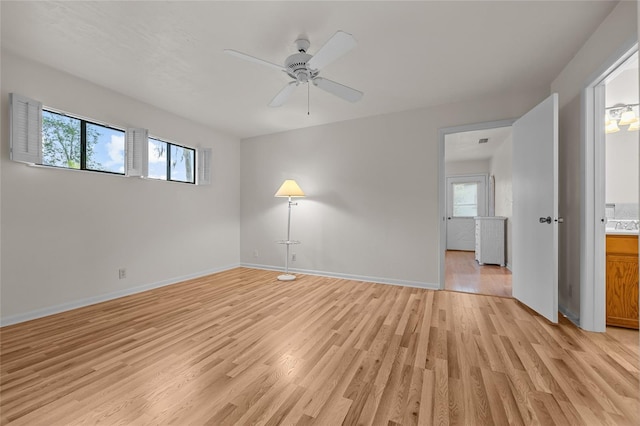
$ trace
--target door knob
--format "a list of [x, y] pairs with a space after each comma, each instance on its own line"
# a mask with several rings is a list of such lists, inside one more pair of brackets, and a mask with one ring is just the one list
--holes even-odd
[[449, 220], [453, 219], [451, 217], [447, 217], [448, 221]]
[[550, 216], [546, 217], [540, 217], [539, 220], [540, 223], [544, 223], [551, 224], [552, 220]]

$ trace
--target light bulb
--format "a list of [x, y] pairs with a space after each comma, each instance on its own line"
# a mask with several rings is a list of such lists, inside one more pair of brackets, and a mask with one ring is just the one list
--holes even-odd
[[619, 132], [620, 130], [617, 124], [617, 121], [615, 120], [611, 120], [607, 126], [605, 128], [605, 133], [607, 133], [607, 134]]
[[621, 117], [620, 118], [619, 125], [628, 125], [633, 123], [638, 122], [638, 118], [635, 115], [635, 114], [631, 108], [632, 107], [628, 107], [628, 109], [622, 113]]

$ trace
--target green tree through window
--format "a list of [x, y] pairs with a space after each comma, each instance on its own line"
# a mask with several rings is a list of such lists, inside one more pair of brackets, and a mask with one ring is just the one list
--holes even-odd
[[[80, 169], [82, 164], [82, 120], [49, 111], [43, 111], [43, 121], [42, 125], [43, 143], [43, 164], [45, 165], [76, 169]], [[93, 169], [102, 169], [101, 164], [95, 160], [93, 154], [95, 147], [98, 142], [98, 132], [93, 128], [85, 126], [86, 139], [85, 150], [86, 168]]]
[[195, 149], [185, 147], [153, 138], [149, 138], [149, 178], [190, 183], [195, 183], [194, 173]]

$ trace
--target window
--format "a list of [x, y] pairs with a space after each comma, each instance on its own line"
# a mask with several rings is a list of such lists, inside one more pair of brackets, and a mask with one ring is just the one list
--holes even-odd
[[42, 117], [42, 164], [57, 167], [105, 172], [109, 173], [124, 174], [124, 151], [125, 131], [101, 125], [77, 118], [51, 111], [43, 110]]
[[188, 183], [195, 183], [195, 149], [185, 147], [153, 138], [149, 138], [149, 151], [148, 156], [149, 160], [148, 175], [149, 178]]
[[478, 183], [474, 182], [467, 182], [463, 183], [456, 183], [452, 184], [453, 198], [453, 217], [474, 217], [478, 215]]
[[167, 180], [167, 143], [153, 138], [148, 138], [149, 150], [149, 161], [148, 178]]
[[154, 138], [149, 138], [147, 129], [131, 127], [124, 130], [100, 124], [52, 110], [45, 110], [39, 101], [14, 93], [9, 93], [9, 118], [10, 122], [9, 143], [10, 160], [35, 165], [42, 165], [67, 169], [85, 170], [124, 175], [130, 177], [148, 177], [161, 180], [180, 182], [202, 185], [210, 185], [212, 177], [211, 163], [212, 153], [211, 147], [195, 149]]

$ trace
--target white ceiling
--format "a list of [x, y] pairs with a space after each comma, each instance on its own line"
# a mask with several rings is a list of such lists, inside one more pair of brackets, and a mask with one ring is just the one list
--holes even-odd
[[[616, 1], [482, 1], [274, 2], [143, 2], [15, 2], [1, 1], [1, 35], [4, 48], [156, 106], [242, 138], [356, 118], [467, 100], [520, 88], [548, 86], [614, 6]], [[292, 42], [302, 34], [311, 41], [311, 55], [338, 29], [354, 34], [359, 46], [323, 70], [321, 75], [365, 92], [364, 99], [353, 105], [312, 86], [310, 99], [311, 115], [307, 116], [307, 92], [301, 87], [284, 107], [270, 108], [266, 105], [288, 81], [286, 74], [223, 54], [223, 48], [232, 48], [279, 64], [294, 51]]]
[[[445, 162], [476, 160], [485, 160], [491, 158], [497, 150], [510, 135], [512, 131], [512, 127], [505, 127], [456, 133], [445, 135]], [[489, 138], [488, 142], [481, 144], [478, 143], [481, 138]]]

